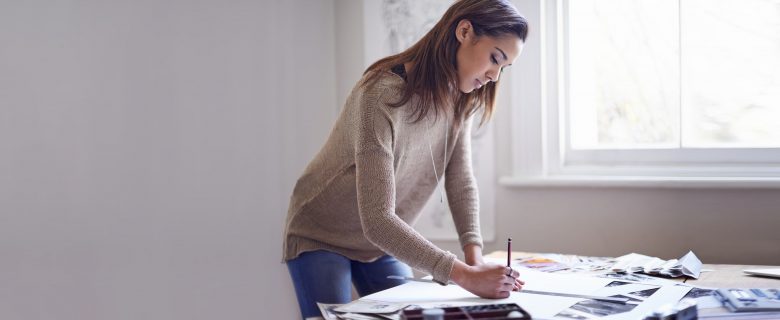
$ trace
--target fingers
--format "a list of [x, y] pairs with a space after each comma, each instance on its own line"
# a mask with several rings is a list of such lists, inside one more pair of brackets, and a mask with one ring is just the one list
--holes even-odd
[[504, 298], [509, 297], [511, 292], [514, 291], [514, 287], [515, 287], [514, 283], [510, 283], [508, 284], [503, 284], [497, 289], [496, 293], [496, 297], [499, 298]]
[[519, 276], [519, 271], [512, 269], [514, 268], [509, 267], [505, 267], [505, 272], [504, 274], [510, 277], [514, 278], [518, 278]]
[[516, 279], [514, 284], [513, 285], [513, 291], [518, 291], [522, 290], [522, 288], [525, 283], [526, 282], [521, 281], [518, 279]]
[[503, 291], [511, 291], [515, 285], [515, 283], [513, 282], [508, 282], [510, 283], [505, 283], [500, 286], [502, 292]]
[[502, 281], [497, 289], [497, 298], [504, 298], [509, 297], [511, 291], [515, 291], [516, 284], [516, 280], [515, 279], [505, 275]]
[[525, 285], [525, 281], [520, 280], [519, 277], [519, 271], [513, 269], [513, 268], [509, 267], [505, 267], [504, 270], [506, 272], [504, 277], [504, 281], [508, 281], [512, 286], [511, 290], [514, 291], [518, 291], [522, 290], [523, 285]]

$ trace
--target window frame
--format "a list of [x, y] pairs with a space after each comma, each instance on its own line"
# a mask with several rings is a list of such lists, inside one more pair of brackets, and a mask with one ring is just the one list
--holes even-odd
[[564, 21], [568, 21], [568, 0], [514, 0], [515, 4], [532, 26], [522, 54], [509, 74], [505, 88], [510, 87], [508, 105], [511, 115], [504, 131], [510, 135], [511, 155], [510, 174], [498, 180], [504, 185], [531, 185], [568, 186], [572, 185], [619, 186], [709, 187], [739, 187], [780, 188], [780, 148], [713, 148], [605, 150], [573, 150], [563, 129], [569, 128], [565, 111], [568, 104], [566, 66], [566, 33]]

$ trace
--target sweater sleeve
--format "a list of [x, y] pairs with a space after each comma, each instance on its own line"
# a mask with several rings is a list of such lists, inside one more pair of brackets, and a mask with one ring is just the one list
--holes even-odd
[[393, 140], [394, 131], [392, 118], [380, 104], [384, 104], [380, 96], [375, 98], [368, 97], [363, 100], [359, 108], [356, 124], [355, 155], [357, 194], [359, 216], [365, 237], [377, 247], [414, 268], [431, 274], [434, 280], [440, 283], [447, 283], [456, 258], [452, 253], [442, 250], [426, 239], [395, 214], [396, 193], [394, 171]]
[[480, 231], [479, 216], [479, 200], [477, 184], [472, 169], [471, 142], [472, 116], [463, 123], [446, 170], [445, 186], [449, 205], [462, 248], [471, 243], [482, 247], [483, 243]]

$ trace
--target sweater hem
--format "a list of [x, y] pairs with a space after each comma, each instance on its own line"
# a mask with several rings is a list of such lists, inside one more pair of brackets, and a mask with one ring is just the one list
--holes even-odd
[[284, 253], [281, 261], [285, 263], [300, 256], [302, 253], [320, 250], [323, 250], [335, 253], [343, 256], [351, 260], [367, 263], [373, 262], [387, 254], [379, 249], [375, 250], [369, 250], [363, 251], [351, 250], [330, 245], [311, 239], [292, 236], [287, 236], [283, 250]]

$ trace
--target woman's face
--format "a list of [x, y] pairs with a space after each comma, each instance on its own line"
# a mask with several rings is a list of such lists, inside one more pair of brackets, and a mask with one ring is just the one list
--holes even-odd
[[481, 87], [491, 81], [496, 82], [499, 78], [502, 70], [513, 63], [522, 51], [523, 41], [515, 35], [509, 35], [498, 37], [483, 36], [478, 37], [474, 34], [473, 29], [469, 21], [461, 20], [456, 29], [456, 36], [460, 43], [456, 53], [459, 90], [465, 94]]

